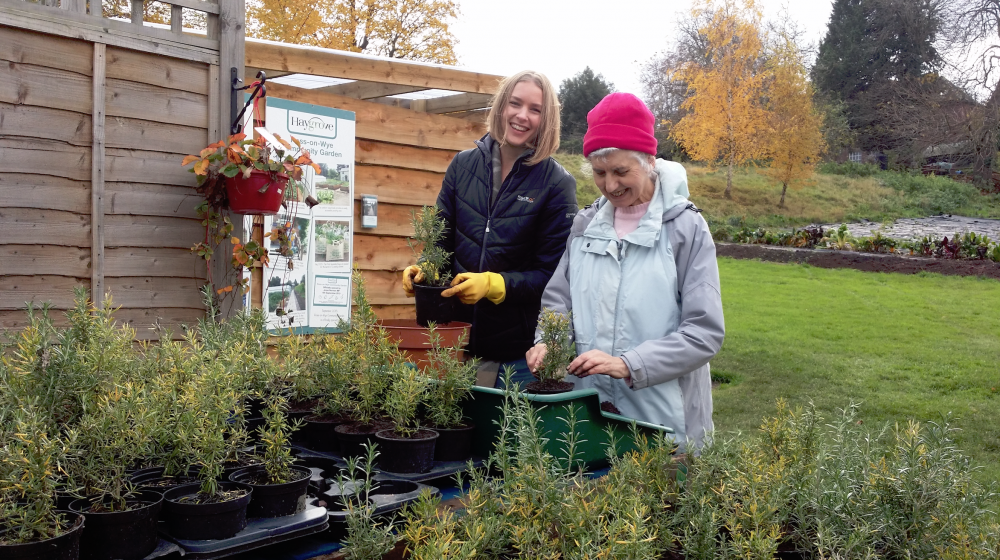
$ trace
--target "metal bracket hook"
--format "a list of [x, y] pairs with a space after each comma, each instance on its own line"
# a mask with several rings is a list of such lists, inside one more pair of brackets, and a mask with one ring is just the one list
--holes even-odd
[[238, 105], [238, 92], [254, 88], [249, 98], [231, 124], [230, 134], [237, 134], [242, 128], [242, 121], [247, 109], [254, 101], [257, 97], [266, 97], [266, 75], [264, 71], [258, 71], [256, 75], [257, 81], [250, 85], [241, 87], [240, 86], [243, 82], [238, 77], [238, 71], [236, 67], [231, 67], [231, 94], [230, 115], [236, 114]]

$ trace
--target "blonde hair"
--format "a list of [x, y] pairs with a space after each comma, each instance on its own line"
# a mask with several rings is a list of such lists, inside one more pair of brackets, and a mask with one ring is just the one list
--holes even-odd
[[540, 73], [532, 71], [522, 71], [503, 80], [493, 98], [487, 121], [488, 131], [493, 138], [502, 145], [506, 142], [506, 124], [503, 118], [504, 109], [508, 103], [516, 84], [523, 82], [532, 82], [542, 90], [542, 109], [538, 132], [533, 142], [528, 145], [536, 151], [526, 162], [529, 165], [535, 165], [549, 157], [558, 150], [560, 131], [560, 105], [557, 94], [547, 77]]

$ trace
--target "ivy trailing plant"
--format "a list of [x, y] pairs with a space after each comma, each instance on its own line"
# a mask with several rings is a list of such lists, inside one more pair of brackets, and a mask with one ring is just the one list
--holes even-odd
[[414, 236], [408, 240], [408, 244], [417, 258], [416, 264], [423, 275], [422, 284], [430, 286], [446, 286], [451, 282], [450, 262], [452, 254], [441, 247], [440, 243], [444, 237], [446, 226], [444, 219], [438, 216], [439, 209], [434, 206], [423, 206], [419, 212], [414, 212], [411, 220], [414, 230]]
[[[318, 174], [322, 171], [296, 138], [291, 137], [291, 143], [275, 134], [280, 146], [273, 146], [262, 137], [248, 139], [245, 134], [239, 133], [208, 146], [197, 155], [187, 155], [181, 165], [192, 165], [190, 170], [197, 176], [197, 191], [205, 198], [195, 209], [205, 228], [205, 239], [193, 245], [191, 251], [209, 262], [214, 255], [214, 249], [227, 239], [232, 243], [232, 267], [237, 273], [233, 283], [217, 288], [217, 294], [222, 295], [234, 292], [245, 294], [249, 289], [249, 282], [241, 272], [259, 266], [267, 266], [269, 258], [268, 251], [262, 244], [249, 240], [244, 242], [233, 236], [234, 225], [225, 211], [230, 207], [225, 186], [226, 180], [241, 175], [245, 178], [255, 171], [267, 172], [272, 179], [259, 190], [265, 192], [281, 173], [289, 176], [289, 185], [285, 193], [285, 199], [298, 201], [303, 195], [302, 180], [305, 166], [312, 167]], [[264, 236], [277, 244], [281, 255], [292, 256], [293, 233], [290, 220], [276, 220], [273, 228]], [[214, 284], [209, 266], [209, 282]]]

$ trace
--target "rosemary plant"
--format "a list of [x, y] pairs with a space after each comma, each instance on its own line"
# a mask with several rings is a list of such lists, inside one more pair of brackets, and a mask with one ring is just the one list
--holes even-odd
[[417, 370], [406, 365], [401, 364], [396, 366], [396, 370], [392, 384], [386, 394], [383, 406], [388, 417], [392, 418], [395, 424], [394, 429], [397, 435], [406, 438], [412, 437], [419, 429], [417, 410], [427, 390], [427, 379], [421, 375]]
[[465, 344], [465, 336], [453, 347], [442, 347], [442, 337], [433, 324], [428, 324], [428, 341], [430, 345], [428, 360], [424, 373], [430, 380], [424, 402], [427, 418], [435, 428], [454, 428], [463, 424], [461, 401], [469, 396], [476, 380], [477, 360], [462, 361], [460, 357], [461, 349]]
[[376, 461], [378, 454], [375, 444], [366, 444], [366, 455], [358, 458], [352, 457], [347, 459], [346, 477], [343, 473], [337, 478], [340, 493], [348, 512], [347, 517], [347, 535], [344, 541], [347, 560], [379, 560], [394, 547], [396, 540], [394, 524], [390, 521], [380, 521], [375, 519], [375, 506], [368, 497], [377, 486], [374, 478]]
[[546, 346], [546, 352], [541, 365], [538, 369], [539, 382], [554, 381], [560, 381], [565, 377], [567, 367], [576, 356], [576, 350], [572, 335], [572, 325], [570, 316], [561, 314], [549, 309], [544, 309], [539, 318], [539, 328], [542, 334], [541, 340]]
[[424, 276], [422, 283], [431, 286], [447, 286], [451, 280], [450, 263], [452, 254], [441, 247], [441, 243], [444, 238], [447, 225], [443, 219], [438, 216], [438, 208], [433, 206], [423, 206], [419, 212], [414, 212], [411, 220], [414, 230], [414, 236], [407, 242], [416, 256], [418, 251], [417, 264]]
[[263, 411], [266, 421], [265, 425], [260, 427], [260, 440], [264, 447], [263, 463], [267, 474], [269, 484], [280, 484], [292, 481], [292, 472], [291, 467], [295, 460], [290, 451], [290, 434], [300, 427], [302, 421], [297, 421], [293, 424], [289, 424], [287, 416], [285, 412], [288, 405], [287, 399], [279, 393], [275, 392], [270, 395], [267, 401], [267, 406]]
[[23, 401], [20, 407], [8, 411], [9, 437], [0, 448], [0, 526], [7, 530], [0, 534], [0, 544], [19, 544], [43, 540], [57, 536], [67, 528], [67, 520], [56, 511], [56, 494], [59, 476], [72, 441], [72, 433], [63, 434], [49, 432], [47, 419], [38, 401]]

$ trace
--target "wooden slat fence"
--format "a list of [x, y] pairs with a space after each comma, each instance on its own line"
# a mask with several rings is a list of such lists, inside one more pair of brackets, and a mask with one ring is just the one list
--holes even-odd
[[[40, 3], [0, 0], [0, 328], [23, 326], [25, 301], [51, 302], [56, 320], [71, 305], [74, 286], [86, 286], [96, 297], [109, 292], [120, 309], [115, 316], [134, 325], [140, 338], [155, 338], [154, 324], [178, 330], [180, 324], [193, 322], [205, 315], [198, 289], [206, 280], [206, 266], [187, 249], [205, 236], [195, 212], [194, 176], [181, 167], [180, 160], [229, 132], [229, 68], [237, 66], [242, 76], [244, 11], [243, 0], [170, 0], [171, 29], [143, 25], [143, 0], [131, 1], [132, 22], [102, 18], [100, 0], [47, 0]], [[183, 27], [184, 10], [203, 11], [208, 31], [196, 32]]]

